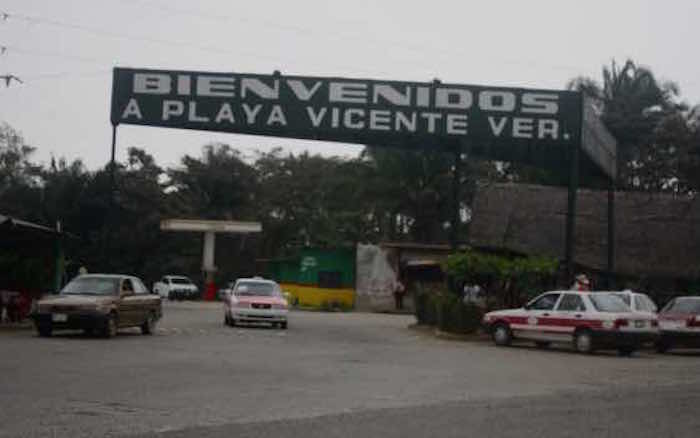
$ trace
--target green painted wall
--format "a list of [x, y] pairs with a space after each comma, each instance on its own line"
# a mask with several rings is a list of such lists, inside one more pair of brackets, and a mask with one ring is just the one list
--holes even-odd
[[320, 274], [332, 272], [338, 273], [331, 275], [340, 277], [338, 287], [347, 288], [353, 288], [355, 283], [355, 250], [351, 248], [321, 249], [317, 248], [305, 248], [299, 251], [298, 257], [287, 259], [274, 260], [267, 263], [266, 275], [282, 283], [293, 283], [314, 286], [319, 285]]

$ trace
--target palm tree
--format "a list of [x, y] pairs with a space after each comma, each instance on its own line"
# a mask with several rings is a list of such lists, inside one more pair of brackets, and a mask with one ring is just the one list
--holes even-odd
[[676, 102], [680, 90], [674, 82], [660, 82], [649, 68], [640, 66], [629, 60], [621, 67], [613, 60], [610, 66], [603, 67], [602, 76], [602, 85], [594, 79], [583, 77], [574, 78], [566, 85], [569, 89], [580, 91], [594, 99], [601, 114], [602, 120], [618, 141], [618, 168], [623, 186], [632, 187], [639, 184], [635, 174], [638, 169], [637, 163], [640, 159], [644, 149], [654, 143], [654, 133], [662, 120], [683, 110], [684, 106]]

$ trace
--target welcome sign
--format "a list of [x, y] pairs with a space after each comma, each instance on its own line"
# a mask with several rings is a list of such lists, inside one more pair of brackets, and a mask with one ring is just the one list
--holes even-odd
[[431, 82], [423, 83], [342, 78], [224, 73], [115, 68], [114, 73], [111, 118], [112, 125], [127, 124], [143, 125], [379, 145], [436, 147], [467, 143], [503, 150], [529, 146], [566, 148], [580, 144], [582, 113], [581, 95], [576, 92], [475, 86]]

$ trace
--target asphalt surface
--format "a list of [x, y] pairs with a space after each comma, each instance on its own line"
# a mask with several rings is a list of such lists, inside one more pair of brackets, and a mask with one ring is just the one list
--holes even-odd
[[425, 333], [407, 329], [413, 317], [377, 314], [292, 312], [289, 330], [223, 327], [220, 306], [200, 303], [168, 304], [156, 335], [142, 337], [137, 330], [125, 330], [115, 339], [90, 338], [76, 333], [60, 334], [46, 340], [29, 331], [0, 331], [0, 437], [85, 437], [104, 436], [211, 437], [246, 436], [333, 437], [378, 436], [394, 437], [453, 436], [587, 436], [674, 437], [697, 436], [700, 430], [700, 352], [679, 352], [663, 356], [644, 351], [629, 359], [606, 353], [589, 356], [576, 355], [567, 348], [541, 350], [527, 346], [500, 349], [487, 342], [460, 342], [437, 339]]

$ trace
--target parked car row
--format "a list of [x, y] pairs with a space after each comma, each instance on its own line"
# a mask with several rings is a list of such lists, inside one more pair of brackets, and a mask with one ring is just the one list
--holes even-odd
[[655, 304], [645, 295], [629, 291], [611, 292], [551, 291], [540, 295], [521, 308], [488, 312], [482, 320], [497, 345], [508, 345], [515, 340], [534, 341], [537, 346], [546, 347], [553, 343], [570, 343], [577, 352], [586, 353], [604, 349], [617, 349], [621, 355], [629, 355], [645, 344], [654, 344], [660, 353], [675, 347], [700, 347], [700, 297], [683, 297], [675, 298], [657, 314]]
[[[51, 336], [55, 330], [82, 330], [87, 334], [99, 334], [105, 337], [114, 337], [120, 328], [139, 327], [144, 335], [152, 334], [163, 313], [162, 306], [163, 289], [158, 289], [158, 293], [151, 293], [139, 278], [127, 275], [85, 274], [76, 277], [64, 287], [58, 295], [50, 296], [39, 301], [32, 315], [38, 334], [43, 337]], [[281, 288], [276, 282], [259, 278], [242, 278], [233, 283], [223, 294], [225, 324], [233, 326], [246, 323], [264, 323], [286, 329], [287, 325], [288, 304], [282, 294]], [[168, 280], [177, 280], [184, 277], [172, 277]], [[169, 284], [183, 284], [176, 281]], [[167, 294], [174, 293], [171, 288]]]
[[153, 292], [163, 298], [166, 298], [170, 300], [179, 300], [200, 299], [200, 293], [199, 289], [188, 277], [172, 275], [167, 275], [162, 277], [159, 281], [154, 283], [153, 288]]

